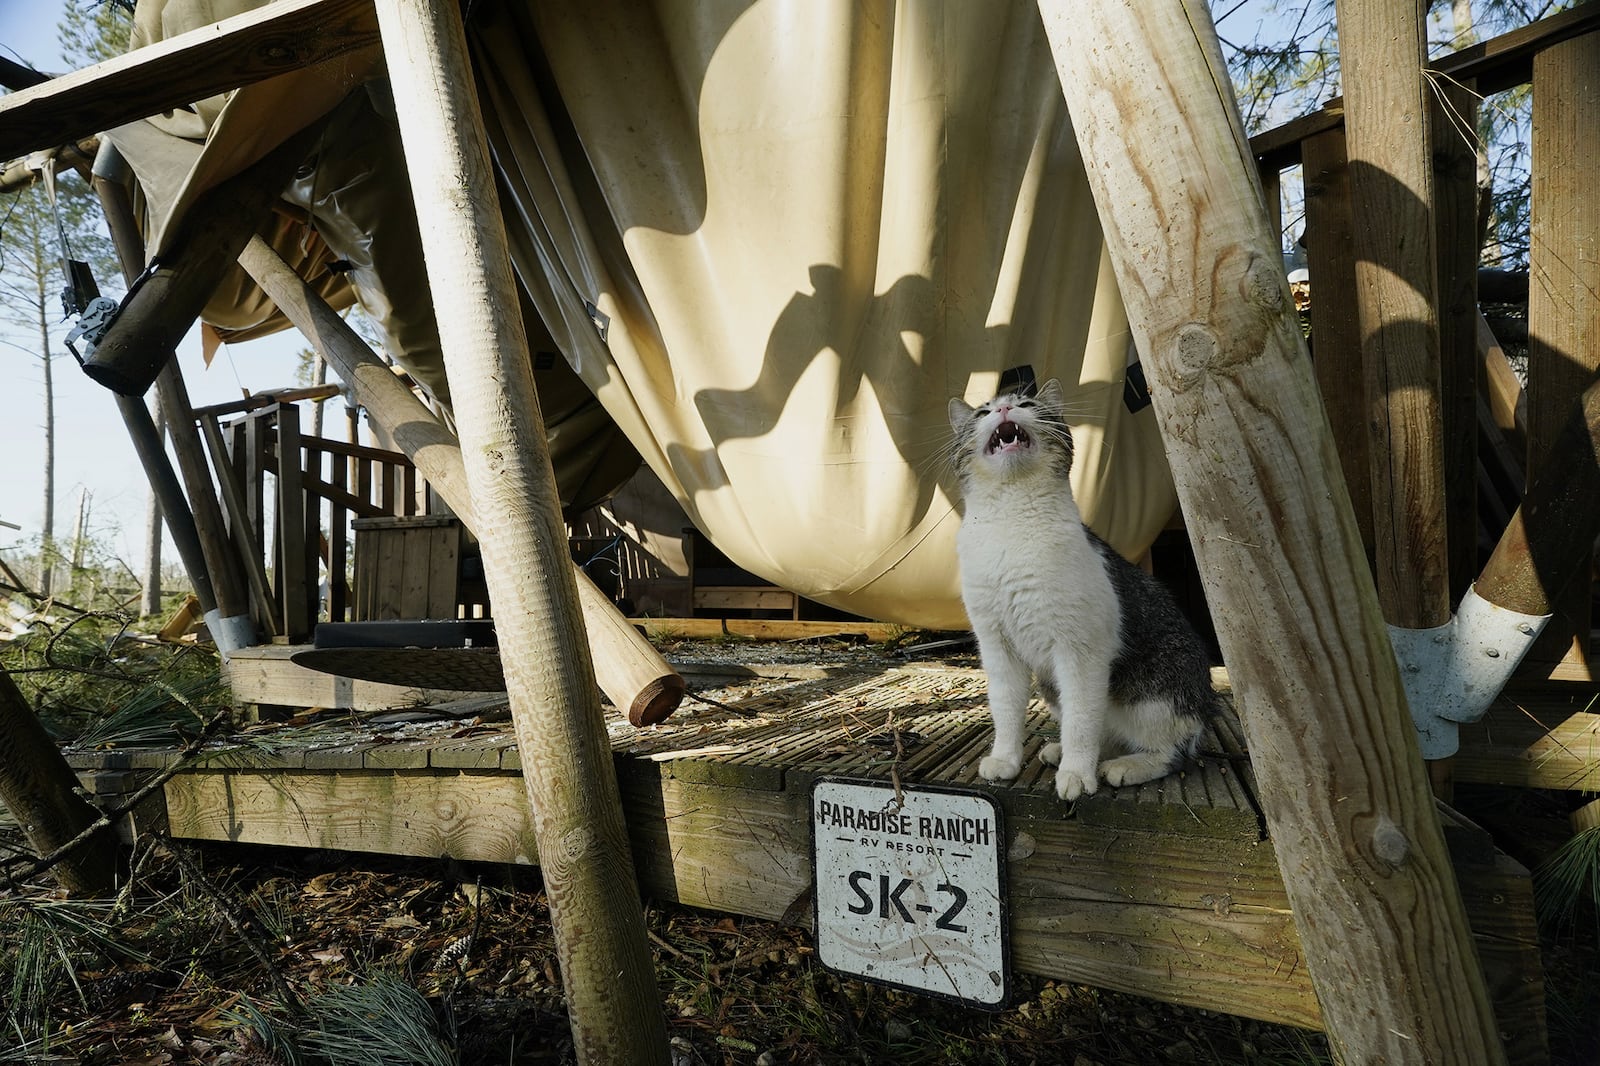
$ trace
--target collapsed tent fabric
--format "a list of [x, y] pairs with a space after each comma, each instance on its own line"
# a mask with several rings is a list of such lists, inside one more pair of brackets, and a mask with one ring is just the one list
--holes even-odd
[[[468, 29], [514, 263], [526, 291], [533, 348], [558, 353], [713, 543], [745, 569], [806, 596], [870, 617], [938, 628], [964, 627], [953, 547], [958, 517], [945, 411], [950, 396], [987, 399], [1008, 369], [1064, 382], [1078, 443], [1073, 482], [1086, 521], [1128, 556], [1141, 554], [1171, 515], [1176, 501], [1152, 412], [1130, 413], [1121, 399], [1131, 340], [1036, 7], [1030, 2], [785, 3], [780, 0], [480, 0], [468, 7]], [[362, 118], [333, 115], [312, 177], [297, 194], [392, 339], [404, 338], [396, 358], [443, 399], [447, 394], [421, 266], [414, 216], [385, 94], [369, 86]], [[234, 142], [283, 117], [257, 114], [255, 85], [200, 111], [208, 155], [238, 165], [191, 168], [217, 181], [246, 163]], [[140, 21], [175, 33], [253, 1], [142, 0]], [[611, 454], [600, 431], [566, 446], [567, 456]], [[316, 89], [304, 121], [333, 109]], [[259, 96], [288, 113], [293, 91]], [[193, 180], [164, 203], [193, 196]]]
[[[199, 195], [256, 162], [292, 134], [314, 122], [322, 123], [316, 149], [284, 196], [288, 210], [264, 225], [260, 235], [335, 308], [346, 308], [358, 299], [397, 364], [448, 412], [449, 393], [402, 149], [379, 51], [370, 48], [106, 132], [136, 175], [149, 258], [181, 257], [177, 222]], [[562, 504], [575, 512], [605, 499], [639, 466], [638, 455], [585, 385], [560, 358], [531, 308], [524, 307], [535, 353], [534, 371]], [[201, 318], [228, 342], [245, 341], [281, 330], [289, 324], [241, 268], [234, 267], [220, 281]], [[140, 0], [130, 47], [140, 47], [260, 6], [263, 0]]]
[[945, 410], [951, 395], [983, 400], [1014, 367], [1066, 385], [1078, 440], [1073, 481], [1086, 521], [1127, 555], [1142, 553], [1172, 514], [1176, 501], [1152, 412], [1130, 413], [1122, 401], [1130, 335], [1035, 4], [917, 0], [900, 3], [655, 0], [483, 0], [472, 7], [469, 31], [517, 270], [556, 343], [703, 532], [738, 565], [811, 598], [870, 617], [932, 627], [963, 627], [954, 554], [955, 495]]

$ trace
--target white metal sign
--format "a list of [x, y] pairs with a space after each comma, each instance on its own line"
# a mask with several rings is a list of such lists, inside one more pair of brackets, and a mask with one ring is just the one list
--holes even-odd
[[956, 998], [973, 1005], [994, 1009], [1004, 1006], [1008, 995], [1007, 934], [1002, 887], [1002, 830], [1000, 810], [991, 797], [974, 792], [916, 787], [893, 787], [825, 778], [815, 783], [812, 794], [817, 917], [816, 937], [819, 959], [832, 969], [911, 990]]

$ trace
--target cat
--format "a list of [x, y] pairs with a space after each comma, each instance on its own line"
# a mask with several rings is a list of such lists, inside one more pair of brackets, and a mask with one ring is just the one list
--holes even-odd
[[[1060, 740], [1041, 751], [1043, 761], [1056, 767], [1055, 791], [1068, 802], [1096, 791], [1101, 778], [1113, 786], [1137, 785], [1166, 775], [1193, 754], [1218, 698], [1210, 682], [1208, 654], [1163, 584], [1121, 556], [1084, 525], [1068, 481], [1074, 449], [1059, 382], [1051, 380], [1031, 396], [1028, 389], [1003, 394], [974, 410], [957, 397], [949, 402], [954, 454], [965, 509], [957, 540], [962, 596], [987, 676], [994, 735], [991, 753], [980, 762], [979, 775], [990, 782], [1014, 778], [1021, 770], [1026, 715], [1035, 679], [1053, 718], [1060, 722]], [[1115, 742], [1125, 753], [1101, 760], [1107, 740]]]

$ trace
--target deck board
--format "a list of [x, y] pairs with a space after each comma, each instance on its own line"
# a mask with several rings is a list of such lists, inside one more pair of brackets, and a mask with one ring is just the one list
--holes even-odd
[[[991, 784], [976, 775], [991, 738], [983, 674], [965, 665], [898, 663], [878, 657], [845, 666], [683, 664], [693, 692], [673, 717], [640, 729], [609, 707], [606, 720], [642, 889], [647, 896], [767, 919], [808, 921], [811, 880], [809, 785], [824, 775], [970, 787], [994, 796], [1006, 812], [1013, 957], [1020, 970], [1268, 1020], [1315, 1027], [1320, 1018], [1250, 772], [1243, 729], [1230, 708], [1207, 729], [1199, 756], [1174, 775], [1134, 788], [1109, 788], [1069, 805], [1054, 795], [1054, 772], [1036, 757], [1055, 729], [1041, 703], [1030, 709], [1023, 771], [1013, 783]], [[165, 789], [169, 827], [174, 836], [498, 862], [533, 862], [537, 857], [518, 753], [504, 702], [477, 696], [469, 703], [442, 705], [436, 721], [397, 721], [329, 711], [304, 728], [259, 729], [224, 742], [202, 767], [175, 775]], [[1477, 842], [1454, 853], [1482, 958], [1492, 960], [1503, 1029], [1531, 1048], [1541, 1037], [1538, 953], [1527, 872]], [[84, 771], [158, 765], [171, 751], [69, 752], [69, 760]]]

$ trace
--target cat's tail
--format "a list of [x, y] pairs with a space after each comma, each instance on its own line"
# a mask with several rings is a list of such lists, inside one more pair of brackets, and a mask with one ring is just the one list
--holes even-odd
[[1211, 683], [1208, 672], [1195, 679], [1193, 684], [1183, 686], [1175, 695], [1173, 709], [1176, 716], [1187, 727], [1188, 737], [1187, 743], [1181, 746], [1181, 758], [1191, 758], [1196, 756], [1207, 725], [1223, 711], [1223, 698]]

